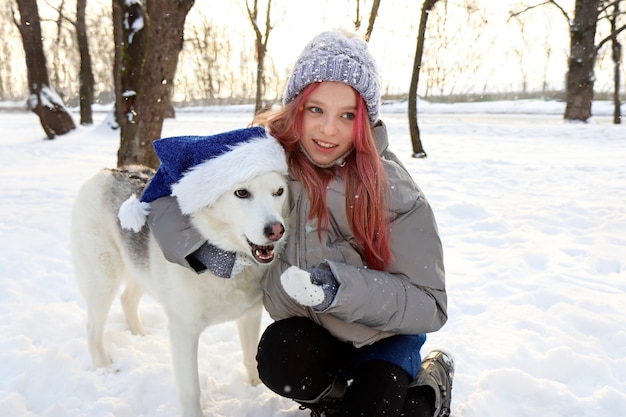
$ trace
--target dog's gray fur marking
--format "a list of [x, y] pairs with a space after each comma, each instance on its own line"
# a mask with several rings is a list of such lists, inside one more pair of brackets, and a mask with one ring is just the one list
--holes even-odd
[[[113, 203], [116, 214], [123, 202], [127, 200], [133, 193], [138, 199], [156, 171], [144, 166], [125, 166], [125, 167], [114, 169], [105, 169], [110, 172], [114, 180], [107, 196], [109, 201]], [[142, 267], [146, 267], [148, 258], [147, 254], [149, 241], [149, 229], [146, 223], [139, 232], [135, 232], [120, 228], [122, 237], [126, 244], [130, 253], [135, 259], [137, 264]]]

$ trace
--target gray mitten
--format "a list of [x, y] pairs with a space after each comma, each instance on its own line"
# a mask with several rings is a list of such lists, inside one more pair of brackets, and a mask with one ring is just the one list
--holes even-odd
[[244, 255], [241, 255], [235, 252], [227, 251], [216, 246], [207, 241], [197, 250], [188, 257], [189, 264], [198, 272], [208, 270], [218, 277], [225, 278], [230, 278], [238, 274], [246, 267], [253, 263]]
[[331, 305], [337, 293], [339, 285], [328, 265], [324, 264], [320, 264], [310, 272], [295, 267], [291, 267], [281, 274], [281, 283], [284, 289], [290, 297], [303, 306], [311, 307], [317, 311], [323, 311]]

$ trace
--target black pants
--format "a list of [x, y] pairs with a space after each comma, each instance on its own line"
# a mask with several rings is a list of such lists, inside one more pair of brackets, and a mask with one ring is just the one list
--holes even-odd
[[296, 400], [309, 401], [318, 397], [338, 378], [352, 380], [342, 399], [339, 408], [339, 416], [405, 416], [418, 417], [433, 416], [434, 393], [423, 387], [408, 388], [412, 378], [398, 365], [379, 360], [374, 360], [362, 363], [354, 369], [346, 369], [346, 363], [355, 349], [351, 344], [340, 341], [323, 328], [306, 318], [295, 317], [272, 323], [265, 331], [259, 343], [257, 358], [260, 378], [268, 388], [282, 396]]

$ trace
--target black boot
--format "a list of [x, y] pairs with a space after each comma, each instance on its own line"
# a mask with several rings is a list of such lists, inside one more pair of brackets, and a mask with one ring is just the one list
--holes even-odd
[[423, 360], [416, 379], [411, 385], [411, 387], [428, 387], [432, 389], [434, 393], [434, 402], [433, 406], [434, 410], [433, 417], [447, 417], [450, 415], [451, 399], [451, 394], [454, 372], [454, 361], [450, 355], [441, 351], [436, 350], [429, 353]]
[[301, 400], [295, 400], [301, 404], [299, 408], [302, 410], [309, 409], [311, 410], [311, 417], [330, 417], [338, 415], [341, 401], [343, 397], [347, 387], [346, 381], [338, 378], [333, 381], [324, 392], [314, 399], [305, 401]]

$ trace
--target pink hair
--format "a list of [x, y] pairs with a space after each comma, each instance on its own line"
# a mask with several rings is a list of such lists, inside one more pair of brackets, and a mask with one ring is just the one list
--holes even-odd
[[354, 121], [354, 150], [346, 159], [346, 164], [342, 167], [324, 169], [314, 166], [298, 148], [302, 125], [302, 111], [304, 103], [313, 91], [318, 87], [320, 83], [313, 83], [302, 90], [294, 100], [273, 114], [261, 114], [256, 117], [253, 123], [266, 125], [272, 135], [280, 141], [288, 156], [288, 163], [291, 175], [302, 183], [307, 191], [311, 206], [308, 219], [317, 218], [320, 225], [320, 239], [322, 230], [326, 230], [329, 222], [326, 195], [327, 186], [337, 174], [337, 170], [342, 170], [345, 183], [346, 214], [350, 224], [350, 228], [362, 252], [366, 266], [383, 271], [392, 259], [387, 235], [386, 208], [386, 175], [376, 148], [364, 99], [354, 90], [357, 101], [357, 108]]

